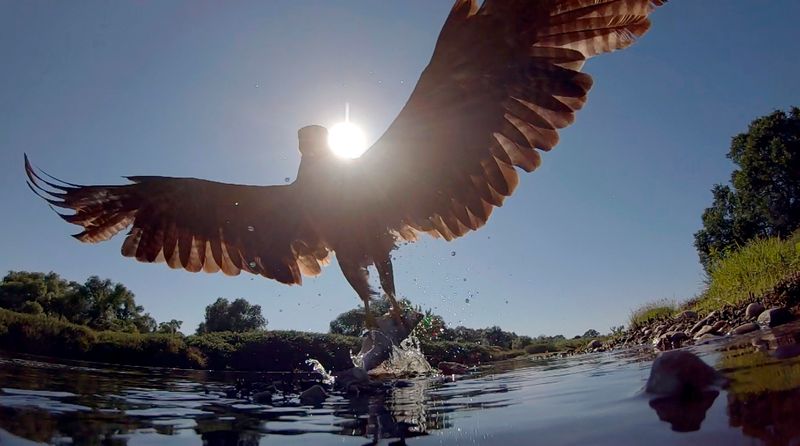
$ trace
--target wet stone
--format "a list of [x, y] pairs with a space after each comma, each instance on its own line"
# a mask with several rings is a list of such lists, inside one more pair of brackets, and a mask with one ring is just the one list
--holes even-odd
[[704, 325], [700, 330], [695, 333], [694, 338], [695, 339], [697, 339], [713, 331], [714, 327], [710, 325]]
[[761, 303], [755, 302], [748, 305], [745, 311], [745, 316], [750, 319], [758, 317], [765, 309], [765, 308]]
[[722, 338], [721, 336], [716, 334], [711, 333], [707, 333], [695, 338], [696, 343], [699, 344], [715, 341]]
[[454, 362], [449, 362], [443, 361], [438, 364], [437, 368], [445, 375], [451, 375], [455, 374], [458, 375], [462, 375], [467, 373], [469, 369], [466, 365]]
[[746, 323], [734, 328], [731, 332], [732, 335], [740, 335], [749, 333], [760, 329], [759, 325], [753, 322], [749, 322], [751, 323]]
[[708, 317], [699, 321], [690, 329], [690, 333], [695, 334], [693, 333], [697, 333], [700, 330], [706, 325], [708, 321]]
[[301, 403], [308, 405], [315, 405], [320, 404], [325, 401], [328, 396], [326, 391], [319, 385], [315, 385], [302, 392], [299, 396]]
[[786, 308], [772, 308], [762, 312], [758, 317], [757, 322], [761, 325], [767, 327], [775, 327], [792, 321], [793, 317], [791, 313]]
[[727, 324], [727, 322], [725, 321], [717, 321], [712, 327], [712, 332], [721, 332], [723, 329]]
[[717, 372], [711, 367], [706, 364], [698, 357], [691, 352], [680, 350], [675, 350], [661, 353], [653, 363], [648, 381], [645, 390], [649, 393], [664, 395], [683, 395], [693, 392], [699, 392], [714, 384], [718, 377]]
[[256, 393], [252, 395], [252, 401], [259, 404], [272, 404], [272, 393], [268, 391], [262, 391]]

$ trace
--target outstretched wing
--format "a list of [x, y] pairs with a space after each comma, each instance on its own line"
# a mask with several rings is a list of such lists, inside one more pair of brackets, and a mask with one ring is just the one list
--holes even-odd
[[165, 262], [172, 268], [182, 268], [188, 271], [222, 272], [228, 275], [237, 275], [242, 271], [257, 274], [289, 284], [301, 283], [301, 274], [316, 275], [328, 257], [328, 250], [314, 234], [295, 198], [291, 186], [255, 186], [235, 185], [190, 178], [150, 177], [129, 177], [131, 184], [107, 186], [82, 186], [63, 182], [51, 177], [51, 181], [45, 180], [31, 166], [26, 155], [25, 166], [31, 189], [54, 206], [73, 210], [73, 215], [59, 215], [66, 221], [83, 227], [83, 231], [74, 235], [79, 241], [93, 243], [107, 240], [128, 226], [132, 226], [122, 246], [122, 255], [144, 262]]
[[587, 58], [629, 46], [649, 29], [648, 15], [667, 0], [487, 0], [479, 7], [475, 0], [457, 0], [441, 32], [431, 61], [422, 74], [407, 104], [385, 133], [359, 161], [358, 183], [350, 192], [361, 199], [366, 212], [411, 241], [418, 230], [449, 239], [460, 236], [485, 224], [493, 209], [512, 193], [518, 182], [517, 167], [529, 172], [541, 165], [539, 150], [549, 151], [559, 142], [557, 130], [572, 124], [576, 111], [583, 106], [592, 83], [591, 76], [580, 71]]

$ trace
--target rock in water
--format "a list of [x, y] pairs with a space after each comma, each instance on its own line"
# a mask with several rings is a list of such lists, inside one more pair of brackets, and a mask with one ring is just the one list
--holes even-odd
[[325, 401], [327, 397], [327, 392], [319, 385], [315, 385], [302, 392], [299, 396], [301, 403], [307, 405], [318, 405]]
[[393, 346], [399, 346], [402, 341], [408, 337], [418, 323], [423, 319], [424, 314], [414, 311], [408, 311], [403, 314], [404, 324], [398, 324], [396, 320], [391, 316], [387, 314], [376, 319], [378, 329], [366, 332], [363, 336], [361, 350], [355, 359], [356, 365], [367, 371], [371, 370], [378, 366], [385, 361], [391, 356]]
[[663, 395], [682, 395], [701, 392], [718, 381], [719, 376], [715, 370], [706, 364], [694, 354], [687, 351], [673, 350], [660, 354], [653, 363], [650, 376], [645, 389], [648, 393]]

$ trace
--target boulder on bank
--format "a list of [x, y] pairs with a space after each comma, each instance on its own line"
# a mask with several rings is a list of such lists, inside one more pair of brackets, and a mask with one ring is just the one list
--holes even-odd
[[770, 328], [785, 324], [793, 320], [793, 315], [785, 308], [776, 307], [763, 311], [758, 317], [757, 322], [761, 325]]
[[745, 316], [749, 319], [753, 319], [758, 317], [766, 308], [759, 302], [754, 302], [749, 304], [746, 308], [745, 312]]

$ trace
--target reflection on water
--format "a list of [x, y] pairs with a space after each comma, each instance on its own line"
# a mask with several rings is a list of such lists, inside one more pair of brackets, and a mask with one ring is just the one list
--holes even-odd
[[[0, 445], [29, 441], [62, 444], [224, 444], [249, 445], [277, 443], [320, 444], [490, 443], [523, 444], [800, 444], [800, 333], [797, 325], [693, 349], [702, 359], [722, 372], [730, 383], [722, 389], [708, 389], [691, 398], [653, 397], [642, 392], [654, 356], [643, 349], [559, 359], [517, 360], [499, 364], [457, 381], [437, 377], [388, 382], [374, 393], [348, 396], [334, 392], [324, 403], [314, 406], [301, 405], [297, 394], [312, 384], [316, 374], [209, 372], [127, 367], [112, 367], [83, 363], [50, 362], [32, 358], [0, 357]], [[246, 393], [233, 390], [267, 384], [273, 393], [271, 404], [258, 404], [248, 399]]]

